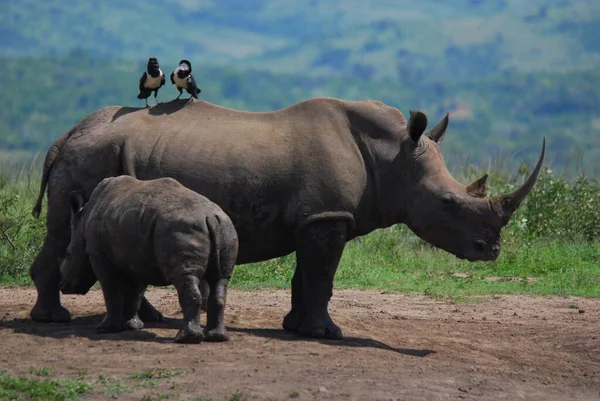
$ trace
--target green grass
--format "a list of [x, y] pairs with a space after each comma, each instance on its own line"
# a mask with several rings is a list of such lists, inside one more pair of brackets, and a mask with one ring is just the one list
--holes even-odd
[[79, 399], [92, 391], [92, 386], [85, 382], [74, 380], [55, 380], [47, 378], [14, 377], [0, 370], [0, 399], [5, 400], [41, 400], [64, 401], [74, 401]]

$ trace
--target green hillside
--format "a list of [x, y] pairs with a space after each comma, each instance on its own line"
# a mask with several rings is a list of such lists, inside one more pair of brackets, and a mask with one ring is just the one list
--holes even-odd
[[[333, 0], [325, 2], [280, 0], [220, 1], [168, 0], [83, 2], [6, 0], [0, 18], [0, 150], [43, 150], [64, 131], [97, 108], [115, 104], [144, 105], [136, 99], [137, 81], [150, 54], [157, 57], [168, 74], [182, 57], [191, 59], [204, 99], [223, 105], [250, 110], [274, 110], [313, 96], [334, 96], [349, 99], [379, 99], [404, 111], [420, 108], [434, 121], [451, 111], [451, 132], [443, 146], [452, 158], [485, 161], [502, 154], [508, 162], [534, 159], [544, 135], [548, 137], [551, 163], [576, 165], [596, 174], [600, 157], [600, 3], [590, 0], [467, 0], [444, 3], [439, 1]], [[177, 93], [169, 84], [159, 92], [161, 101], [169, 101]]]

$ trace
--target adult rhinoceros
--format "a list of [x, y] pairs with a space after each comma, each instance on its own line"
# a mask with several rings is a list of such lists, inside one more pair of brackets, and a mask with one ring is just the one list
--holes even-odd
[[347, 101], [331, 98], [314, 98], [274, 112], [245, 112], [222, 107], [203, 101], [174, 101], [146, 109], [109, 106], [90, 115], [56, 141], [47, 152], [39, 197], [32, 213], [39, 214], [46, 184], [48, 188], [47, 234], [42, 250], [31, 267], [31, 275], [38, 292], [38, 299], [31, 313], [32, 319], [40, 321], [66, 321], [71, 315], [59, 302], [59, 265], [69, 241], [70, 226], [69, 192], [80, 189], [86, 198], [103, 178], [125, 174], [144, 179], [171, 177], [215, 202], [232, 218], [239, 236], [238, 264], [261, 261], [296, 252], [297, 266], [292, 281], [291, 310], [282, 321], [285, 329], [316, 337], [341, 338], [342, 332], [329, 316], [328, 305], [332, 292], [334, 275], [347, 240], [399, 223], [407, 224], [422, 239], [457, 256], [471, 261], [496, 259], [500, 253], [500, 231], [534, 185], [544, 158], [545, 142], [537, 165], [525, 183], [512, 194], [487, 198], [484, 177], [469, 186], [460, 185], [447, 171], [439, 146], [448, 124], [448, 115], [426, 134], [427, 118], [422, 112], [411, 112], [408, 123], [401, 111], [377, 101]]

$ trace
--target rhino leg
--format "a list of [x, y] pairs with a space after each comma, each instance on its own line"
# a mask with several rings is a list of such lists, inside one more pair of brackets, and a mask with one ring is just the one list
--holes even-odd
[[95, 274], [101, 285], [106, 307], [106, 315], [97, 327], [98, 332], [107, 333], [120, 332], [126, 330], [124, 315], [124, 299], [125, 291], [129, 289], [128, 282], [115, 268], [109, 260], [103, 256], [99, 255], [90, 255], [90, 261]]
[[37, 292], [37, 300], [30, 314], [32, 320], [40, 322], [67, 322], [71, 320], [71, 313], [61, 305], [59, 288], [60, 276], [59, 266], [70, 240], [70, 208], [67, 202], [67, 195], [61, 198], [61, 194], [53, 189], [48, 196], [47, 233], [42, 248], [30, 268], [30, 275], [35, 285]]
[[149, 302], [145, 296], [142, 296], [141, 302], [138, 313], [139, 318], [143, 321], [149, 323], [147, 322], [162, 323], [167, 322], [171, 319], [166, 318]]
[[[328, 304], [332, 294], [334, 276], [345, 246], [347, 229], [347, 223], [343, 221], [328, 220], [311, 223], [301, 230], [297, 238], [297, 267], [300, 271], [296, 282], [301, 281], [300, 293], [301, 299], [296, 298], [297, 302], [303, 302], [303, 309], [295, 309], [296, 319], [301, 319], [301, 323], [296, 327], [299, 333], [306, 336], [321, 338], [342, 339], [343, 335], [341, 330], [332, 320], [328, 311]], [[295, 318], [286, 316], [285, 322], [289, 323]]]
[[138, 315], [139, 310], [142, 302], [147, 285], [141, 284], [133, 280], [125, 280], [123, 290], [123, 321], [124, 319], [126, 329], [131, 330], [141, 330], [144, 326]]
[[200, 280], [196, 277], [188, 274], [184, 274], [175, 278], [174, 285], [177, 290], [179, 301], [184, 317], [184, 327], [176, 334], [175, 342], [180, 343], [200, 343], [204, 338], [201, 328], [200, 317], [202, 298], [199, 288], [199, 284]]
[[211, 293], [209, 284], [206, 279], [202, 279], [200, 282], [200, 291], [202, 295], [202, 299], [201, 310], [206, 311], [208, 310], [208, 302], [210, 291]]
[[291, 283], [291, 311], [284, 317], [283, 324], [283, 328], [288, 331], [297, 331], [305, 316], [305, 312], [302, 291], [302, 275], [300, 269], [296, 267]]
[[207, 322], [204, 333], [206, 341], [212, 341], [216, 342], [221, 341], [229, 341], [229, 336], [224, 325], [224, 311], [226, 303], [226, 299], [228, 280], [226, 279], [221, 279], [211, 285], [211, 290], [208, 301]]

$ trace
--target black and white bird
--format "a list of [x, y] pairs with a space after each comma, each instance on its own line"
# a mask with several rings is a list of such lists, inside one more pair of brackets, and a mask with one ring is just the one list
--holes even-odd
[[179, 94], [175, 100], [179, 99], [182, 94], [182, 90], [185, 89], [191, 95], [190, 100], [193, 96], [193, 98], [198, 99], [197, 95], [202, 91], [197, 86], [196, 82], [192, 74], [192, 68], [191, 63], [187, 60], [181, 60], [178, 67], [172, 72], [170, 76], [171, 82], [175, 85], [179, 92]]
[[157, 95], [158, 91], [165, 83], [165, 76], [159, 67], [159, 63], [155, 57], [150, 57], [147, 64], [147, 70], [142, 75], [139, 81], [139, 90], [140, 92], [137, 97], [139, 99], [144, 99], [146, 103], [146, 107], [148, 107], [147, 99], [154, 91], [154, 96], [157, 104], [158, 104]]

